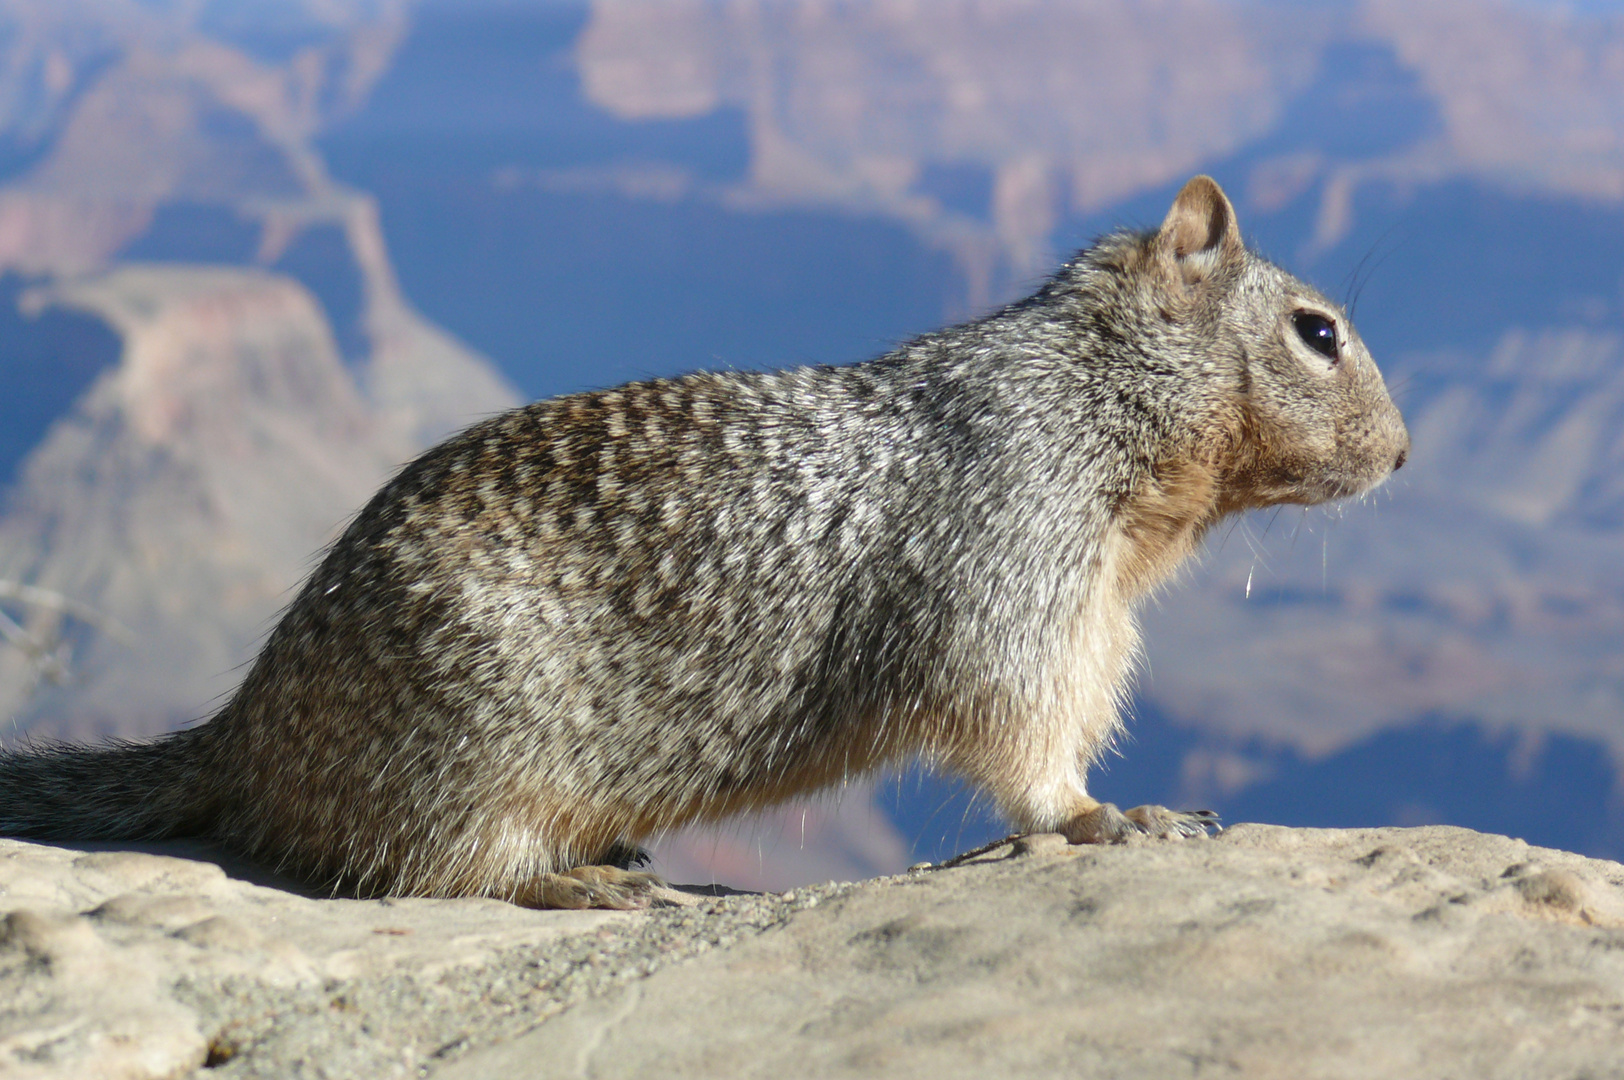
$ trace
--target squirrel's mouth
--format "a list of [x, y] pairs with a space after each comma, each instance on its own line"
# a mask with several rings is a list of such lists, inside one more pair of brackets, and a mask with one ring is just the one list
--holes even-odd
[[1375, 469], [1357, 474], [1339, 474], [1320, 478], [1325, 492], [1318, 502], [1330, 502], [1365, 495], [1379, 487], [1387, 481], [1399, 465], [1393, 464], [1386, 468]]
[[1409, 438], [1400, 427], [1397, 438], [1387, 433], [1347, 446], [1330, 467], [1322, 465], [1303, 476], [1300, 481], [1303, 487], [1314, 491], [1316, 498], [1304, 501], [1329, 502], [1365, 495], [1385, 483], [1407, 461], [1409, 454]]
[[1317, 505], [1363, 496], [1380, 486], [1391, 475], [1392, 469], [1354, 473], [1321, 473], [1311, 476], [1280, 477], [1272, 484], [1254, 483], [1243, 506], [1236, 509], [1259, 508], [1284, 504]]
[[1233, 477], [1226, 486], [1233, 502], [1228, 508], [1232, 510], [1254, 509], [1284, 504], [1315, 505], [1357, 497], [1367, 494], [1384, 483], [1398, 466], [1396, 456], [1384, 468], [1372, 461], [1334, 470], [1318, 468], [1311, 471], [1288, 468], [1251, 472], [1238, 482]]

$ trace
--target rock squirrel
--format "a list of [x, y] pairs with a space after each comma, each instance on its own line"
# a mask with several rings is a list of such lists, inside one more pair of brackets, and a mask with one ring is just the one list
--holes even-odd
[[234, 696], [209, 722], [142, 744], [33, 746], [0, 754], [0, 834], [32, 838], [141, 839], [198, 835], [339, 894], [500, 897], [535, 906], [637, 906], [658, 880], [630, 868], [650, 834], [761, 807], [914, 757], [961, 776], [987, 793], [1018, 830], [1062, 831], [1073, 843], [1204, 833], [1208, 817], [1151, 806], [1122, 812], [1086, 793], [1085, 772], [1116, 735], [1138, 645], [1134, 608], [1226, 514], [1281, 503], [1313, 504], [1366, 492], [1405, 462], [1409, 435], [1371, 357], [1338, 305], [1245, 247], [1230, 202], [1211, 178], [1185, 184], [1158, 231], [1113, 233], [1070, 260], [1031, 297], [854, 366], [685, 375], [547, 400], [480, 422], [410, 462], [358, 513], [283, 615]]

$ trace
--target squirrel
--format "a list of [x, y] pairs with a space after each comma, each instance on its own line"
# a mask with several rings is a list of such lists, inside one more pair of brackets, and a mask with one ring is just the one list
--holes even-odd
[[638, 844], [657, 832], [749, 811], [902, 761], [918, 759], [977, 785], [1019, 831], [1062, 832], [1072, 843], [1205, 835], [1213, 815], [1145, 805], [1125, 812], [1088, 794], [1084, 774], [1116, 737], [1138, 650], [1135, 609], [1227, 514], [1283, 503], [1314, 504], [1365, 493], [1405, 462], [1409, 434], [1372, 358], [1339, 305], [1247, 248], [1220, 185], [1200, 175], [1183, 186], [1159, 230], [1113, 232], [1067, 262], [1031, 296], [971, 322], [926, 334], [871, 362], [760, 372], [696, 373], [541, 401], [480, 422], [408, 463], [354, 518], [285, 611], [237, 691], [210, 721], [143, 743], [40, 745], [0, 752], [0, 836], [143, 840], [195, 835], [339, 895], [493, 896], [536, 907], [643, 907], [660, 888]]

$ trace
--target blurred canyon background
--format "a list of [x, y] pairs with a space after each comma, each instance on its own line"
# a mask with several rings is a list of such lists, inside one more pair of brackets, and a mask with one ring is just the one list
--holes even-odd
[[[1216, 531], [1202, 559], [1146, 611], [1147, 656], [1127, 740], [1091, 781], [1102, 799], [1214, 807], [1227, 819], [1309, 825], [1457, 823], [1595, 855], [1624, 858], [1624, 3], [1294, 2], [1227, 0], [525, 0], [0, 0], [0, 739], [142, 737], [209, 715], [319, 552], [392, 469], [458, 426], [525, 399], [699, 369], [851, 362], [1029, 291], [1057, 261], [1111, 227], [1154, 227], [1183, 180], [1208, 171], [1227, 187], [1253, 246], [1356, 306], [1356, 320], [1412, 424], [1409, 465], [1377, 494], [1338, 508], [1260, 514]], [[767, 887], [894, 870], [1002, 832], [952, 779], [905, 770], [749, 821], [662, 838], [656, 867], [678, 878]]]

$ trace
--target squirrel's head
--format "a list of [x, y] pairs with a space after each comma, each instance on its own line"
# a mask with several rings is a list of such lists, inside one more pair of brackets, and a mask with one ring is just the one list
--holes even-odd
[[1232, 206], [1215, 180], [1199, 175], [1182, 187], [1159, 231], [1141, 239], [1141, 266], [1148, 271], [1159, 316], [1188, 347], [1187, 351], [1225, 392], [1211, 395], [1223, 433], [1213, 444], [1225, 477], [1224, 487], [1235, 508], [1286, 503], [1317, 503], [1361, 493], [1380, 483], [1404, 462], [1409, 450], [1409, 433], [1372, 357], [1343, 309], [1317, 290], [1249, 250], [1241, 237]]

